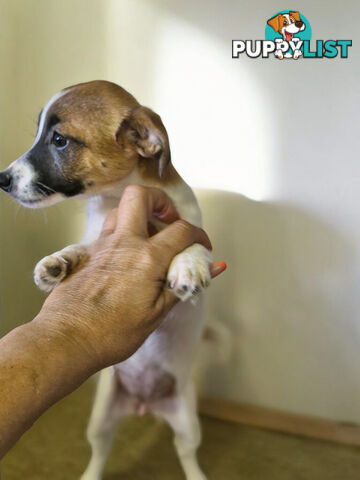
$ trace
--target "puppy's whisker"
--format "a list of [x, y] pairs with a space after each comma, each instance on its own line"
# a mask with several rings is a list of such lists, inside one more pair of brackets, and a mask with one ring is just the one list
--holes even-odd
[[42, 187], [38, 186], [38, 190], [40, 194], [44, 197], [47, 197], [48, 195], [47, 193]]
[[17, 220], [17, 218], [19, 211], [21, 207], [21, 204], [17, 203], [19, 204], [16, 204], [16, 208], [14, 214], [14, 219]]
[[42, 214], [44, 221], [45, 225], [48, 226], [48, 218], [47, 213], [45, 209], [41, 209]]
[[39, 188], [39, 190], [42, 186], [45, 191], [45, 192], [58, 193], [55, 190], [50, 187], [46, 185], [41, 182], [37, 181], [39, 182], [36, 182]]

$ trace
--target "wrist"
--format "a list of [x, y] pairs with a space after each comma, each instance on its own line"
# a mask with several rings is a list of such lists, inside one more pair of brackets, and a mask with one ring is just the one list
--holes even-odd
[[30, 322], [38, 338], [37, 345], [42, 354], [48, 355], [58, 366], [57, 370], [59, 375], [68, 376], [75, 379], [84, 380], [102, 368], [100, 362], [88, 344], [84, 332], [84, 322], [80, 319], [64, 313], [53, 312], [49, 309], [43, 307], [37, 316]]
[[95, 371], [88, 361], [84, 361], [84, 354], [68, 339], [68, 333], [55, 328], [47, 321], [47, 317], [42, 314], [37, 316], [34, 320], [16, 328], [0, 340], [0, 384], [1, 398], [0, 421], [0, 458], [45, 410], [81, 385]]

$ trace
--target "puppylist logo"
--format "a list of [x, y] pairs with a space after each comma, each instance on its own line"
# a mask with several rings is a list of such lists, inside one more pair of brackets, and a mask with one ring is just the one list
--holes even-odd
[[265, 40], [232, 40], [232, 58], [239, 58], [244, 54], [251, 58], [268, 58], [272, 55], [281, 60], [286, 59], [292, 59], [296, 60], [302, 57], [303, 59], [316, 58], [327, 58], [331, 59], [340, 56], [340, 58], [348, 58], [348, 50], [352, 45], [352, 40], [316, 40], [315, 48], [311, 44], [312, 30], [309, 22], [305, 16], [298, 11], [284, 10], [279, 12], [267, 20], [265, 31]]

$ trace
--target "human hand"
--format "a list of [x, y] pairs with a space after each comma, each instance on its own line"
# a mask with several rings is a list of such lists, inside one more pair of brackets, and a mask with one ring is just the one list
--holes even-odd
[[[131, 186], [125, 189], [118, 209], [114, 209], [106, 218], [100, 237], [89, 250], [89, 257], [83, 265], [56, 287], [46, 300], [38, 317], [37, 321], [52, 322], [52, 328], [61, 332], [65, 339], [84, 351], [84, 357], [94, 370], [122, 361], [134, 353], [147, 337], [160, 323], [166, 314], [177, 301], [174, 295], [165, 288], [167, 270], [174, 256], [194, 243], [199, 243], [211, 249], [210, 241], [204, 231], [180, 219], [168, 196], [160, 189]], [[170, 225], [153, 236], [149, 236], [148, 223], [154, 217]], [[211, 273], [214, 278], [227, 267], [223, 261], [211, 266]]]

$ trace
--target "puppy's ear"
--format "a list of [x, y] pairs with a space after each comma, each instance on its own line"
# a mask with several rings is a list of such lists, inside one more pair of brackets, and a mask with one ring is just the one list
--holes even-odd
[[283, 15], [279, 14], [278, 15], [268, 20], [267, 23], [270, 26], [276, 31], [274, 32], [279, 32], [280, 30], [280, 17]]
[[145, 158], [156, 158], [158, 161], [158, 168], [159, 176], [162, 176], [171, 159], [170, 149], [168, 135], [160, 117], [160, 116], [147, 107], [139, 106], [130, 110], [118, 129], [116, 136], [118, 143], [134, 149], [141, 156]]
[[294, 21], [301, 21], [300, 15], [299, 12], [294, 12], [290, 11], [289, 14], [291, 16], [296, 20]]

